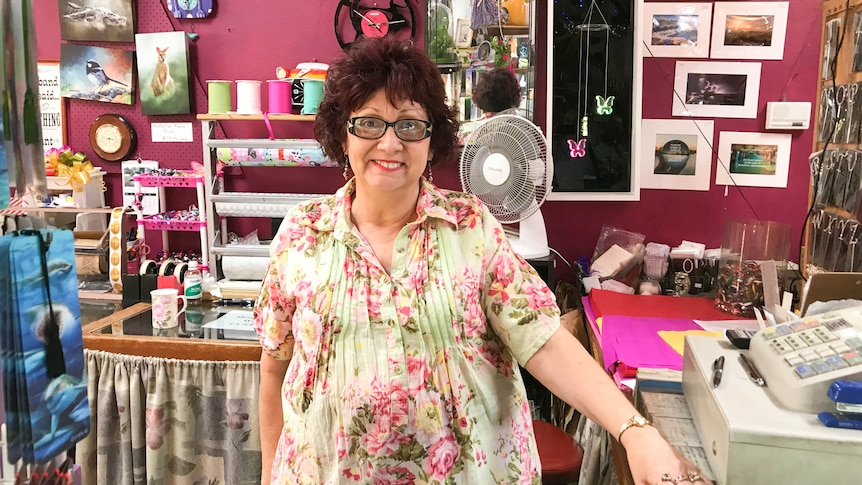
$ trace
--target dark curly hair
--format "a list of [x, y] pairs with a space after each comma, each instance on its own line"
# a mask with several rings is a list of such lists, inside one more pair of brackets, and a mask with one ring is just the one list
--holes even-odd
[[332, 63], [326, 75], [324, 95], [314, 122], [314, 135], [327, 157], [342, 166], [345, 162], [344, 143], [347, 136], [347, 121], [351, 113], [362, 106], [375, 92], [384, 88], [388, 101], [394, 105], [407, 100], [415, 102], [424, 108], [433, 127], [429, 145], [434, 155], [432, 164], [454, 160], [456, 153], [459, 124], [457, 112], [447, 104], [444, 82], [437, 68], [424, 51], [409, 41], [400, 41], [388, 38], [362, 39], [352, 45], [346, 56], [338, 59]]
[[486, 112], [495, 113], [518, 106], [521, 94], [519, 84], [513, 73], [507, 67], [498, 67], [481, 74], [473, 89], [472, 100], [479, 108]]

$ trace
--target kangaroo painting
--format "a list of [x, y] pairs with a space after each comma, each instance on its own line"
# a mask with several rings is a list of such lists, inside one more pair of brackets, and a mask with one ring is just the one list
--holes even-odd
[[161, 48], [155, 47], [158, 57], [151, 83], [151, 87], [153, 96], [158, 97], [164, 95], [169, 95], [173, 93], [175, 85], [170, 73], [169, 67], [165, 60], [169, 47]]
[[136, 50], [138, 54], [138, 76], [141, 110], [144, 115], [188, 114], [191, 110], [191, 87], [195, 85], [190, 81], [188, 38], [184, 32], [159, 32], [136, 34]]

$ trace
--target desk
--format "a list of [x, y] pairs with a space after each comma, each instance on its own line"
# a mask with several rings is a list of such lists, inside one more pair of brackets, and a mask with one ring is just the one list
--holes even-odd
[[[184, 321], [177, 327], [166, 332], [152, 329], [149, 303], [139, 303], [85, 325], [83, 329], [91, 420], [91, 433], [76, 446], [76, 461], [81, 464], [85, 483], [105, 483], [124, 485], [143, 483], [205, 483], [260, 484], [261, 463], [258, 424], [259, 368], [260, 345], [255, 341], [203, 340], [199, 324]], [[196, 310], [203, 314], [201, 324], [218, 317], [218, 309], [204, 307]]]

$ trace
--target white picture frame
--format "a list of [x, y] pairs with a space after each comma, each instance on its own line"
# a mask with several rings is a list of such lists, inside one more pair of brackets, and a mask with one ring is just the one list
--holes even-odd
[[711, 57], [717, 59], [749, 59], [782, 60], [786, 36], [789, 2], [739, 2], [715, 2], [714, 6]]
[[726, 185], [786, 188], [788, 177], [792, 136], [788, 134], [748, 132], [728, 132], [719, 132], [719, 141], [715, 181], [716, 185]]
[[472, 36], [472, 31], [470, 28], [470, 18], [458, 18], [456, 21], [454, 33], [454, 43], [457, 48], [468, 48], [471, 46]]
[[720, 118], [757, 118], [758, 103], [761, 71], [761, 62], [720, 62], [698, 61], [676, 61], [672, 116]]
[[709, 191], [712, 179], [712, 144], [714, 133], [714, 120], [681, 120], [645, 119], [641, 121], [640, 173], [641, 189]]
[[642, 33], [641, 38], [645, 57], [709, 58], [709, 54], [712, 7], [712, 3], [676, 3], [648, 2], [643, 5]]

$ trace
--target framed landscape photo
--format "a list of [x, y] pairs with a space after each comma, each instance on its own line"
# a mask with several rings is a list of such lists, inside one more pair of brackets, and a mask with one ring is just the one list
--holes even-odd
[[678, 120], [644, 119], [641, 123], [641, 147], [640, 172], [641, 189], [688, 190], [709, 191], [711, 179], [712, 152], [711, 148], [714, 131], [714, 122], [710, 120]]
[[672, 112], [673, 116], [705, 117], [716, 118], [756, 118], [758, 103], [761, 68], [761, 64], [753, 62], [716, 62], [694, 61], [677, 61], [675, 71], [673, 105]]
[[783, 134], [747, 132], [720, 132], [715, 181], [716, 185], [728, 185], [785, 188], [787, 184], [790, 160], [791, 134]]
[[719, 59], [754, 59], [783, 60], [784, 46], [786, 37], [789, 2], [715, 2], [712, 41], [711, 57]]
[[704, 58], [709, 57], [709, 41], [712, 7], [712, 3], [668, 3], [648, 2], [643, 4], [643, 22], [641, 31], [645, 57], [681, 57]]

